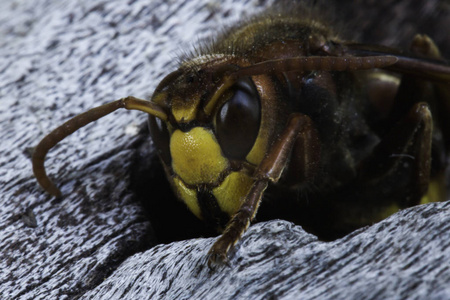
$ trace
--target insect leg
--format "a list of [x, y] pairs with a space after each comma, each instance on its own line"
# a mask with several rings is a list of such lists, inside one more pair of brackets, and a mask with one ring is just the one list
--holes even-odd
[[[449, 81], [445, 83], [439, 83], [437, 82], [433, 84], [436, 93], [435, 98], [436, 102], [435, 104], [437, 108], [436, 110], [437, 114], [438, 122], [444, 138], [444, 143], [447, 151], [450, 147], [450, 86]], [[431, 38], [426, 35], [419, 35], [419, 34], [415, 36], [411, 45], [411, 51], [414, 53], [429, 57], [435, 59], [443, 59], [438, 48]]]
[[[403, 115], [407, 114], [409, 109], [416, 103], [423, 102], [427, 102], [433, 115], [432, 150], [431, 154], [432, 160], [431, 179], [429, 192], [427, 194], [427, 199], [421, 199], [424, 201], [438, 201], [445, 198], [445, 172], [447, 164], [447, 156], [450, 145], [450, 121], [448, 116], [450, 115], [450, 86], [448, 83], [434, 82], [408, 74], [404, 74], [399, 87], [390, 116], [389, 124], [395, 124]], [[410, 47], [411, 53], [419, 56], [437, 60], [442, 60], [440, 52], [436, 44], [427, 35], [416, 35], [413, 40]]]
[[94, 121], [111, 113], [120, 108], [139, 110], [155, 116], [164, 120], [168, 118], [162, 108], [151, 102], [129, 96], [95, 108], [78, 115], [61, 125], [41, 140], [34, 150], [32, 160], [34, 174], [39, 184], [50, 194], [57, 197], [61, 195], [60, 191], [47, 176], [44, 165], [45, 156], [50, 149], [54, 147], [57, 143], [80, 128]]
[[[440, 82], [428, 83], [431, 91], [426, 95], [427, 101], [434, 110], [432, 110], [434, 127], [433, 129], [432, 166], [432, 177], [427, 194], [422, 198], [421, 203], [447, 200], [446, 177], [446, 170], [448, 167], [447, 157], [450, 149], [450, 88], [450, 79], [446, 83]], [[411, 52], [435, 59], [442, 60], [442, 56], [438, 47], [431, 38], [426, 35], [417, 34], [414, 38], [411, 44]]]
[[[436, 98], [435, 89], [436, 86], [449, 86], [446, 84], [432, 82], [416, 76], [405, 73], [402, 78], [398, 91], [390, 116], [390, 122], [393, 123], [397, 122], [400, 118], [406, 114], [412, 105], [419, 102], [425, 101], [431, 105], [433, 105], [432, 101]], [[441, 59], [439, 49], [429, 37], [425, 35], [416, 35], [413, 40], [410, 47], [411, 53], [432, 59]]]
[[248, 227], [255, 215], [259, 206], [264, 191], [267, 187], [269, 182], [277, 182], [285, 168], [293, 147], [299, 136], [309, 136], [304, 132], [310, 130], [312, 123], [311, 119], [307, 116], [299, 113], [294, 113], [290, 118], [286, 127], [256, 170], [254, 176], [255, 182], [250, 190], [238, 212], [232, 218], [225, 228], [224, 232], [214, 244], [208, 254], [209, 258], [208, 263], [210, 267], [216, 263], [227, 262], [227, 253], [240, 238], [243, 233]]
[[407, 203], [400, 203], [407, 206], [418, 204], [421, 198], [427, 190], [430, 177], [431, 159], [432, 121], [431, 113], [427, 103], [422, 102], [415, 104], [403, 118], [388, 132], [374, 149], [371, 155], [360, 164], [359, 171], [361, 184], [376, 186], [383, 186], [383, 181], [393, 180], [399, 185], [404, 184], [404, 189], [399, 188]]

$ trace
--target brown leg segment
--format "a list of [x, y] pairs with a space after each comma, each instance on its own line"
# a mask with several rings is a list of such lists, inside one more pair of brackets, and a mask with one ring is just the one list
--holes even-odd
[[[393, 107], [390, 116], [391, 122], [395, 123], [408, 113], [409, 109], [415, 104], [421, 102], [427, 102], [432, 108], [438, 100], [436, 96], [435, 88], [437, 84], [415, 76], [407, 75], [403, 75]], [[412, 53], [434, 59], [439, 59], [440, 57], [439, 51], [437, 47], [429, 37], [425, 35], [416, 35], [411, 44], [410, 49]]]
[[280, 136], [256, 170], [254, 175], [255, 181], [250, 191], [239, 210], [232, 218], [228, 224], [224, 232], [213, 245], [208, 253], [208, 265], [211, 267], [215, 264], [227, 262], [227, 253], [236, 243], [247, 228], [257, 212], [263, 193], [267, 187], [269, 182], [277, 182], [282, 174], [297, 138], [300, 136], [309, 136], [304, 132], [312, 127], [312, 121], [308, 116], [298, 113], [291, 115], [286, 127]]
[[[395, 173], [400, 167], [402, 162], [412, 161], [413, 167], [413, 174], [410, 178], [410, 183], [404, 193], [410, 200], [403, 204], [408, 205], [418, 204], [422, 195], [426, 192], [430, 181], [430, 174], [439, 174], [445, 165], [444, 144], [448, 145], [450, 140], [450, 133], [448, 129], [448, 116], [450, 112], [450, 88], [445, 84], [428, 81], [418, 77], [404, 74], [398, 90], [388, 121], [391, 129], [376, 148], [370, 158], [364, 162], [361, 168], [362, 176], [374, 181], [378, 178], [381, 182], [390, 170]], [[411, 53], [435, 59], [441, 58], [438, 48], [427, 35], [416, 35], [410, 46]], [[432, 119], [429, 107], [433, 110], [434, 114]], [[431, 161], [433, 157], [433, 169], [431, 172]], [[440, 134], [440, 129], [442, 130], [443, 142]], [[433, 130], [433, 125], [437, 125]]]
[[[416, 103], [425, 102], [428, 104], [433, 114], [433, 118], [432, 123], [434, 127], [431, 134], [432, 146], [432, 152], [428, 155], [432, 157], [431, 174], [432, 178], [428, 180], [440, 182], [444, 191], [445, 184], [444, 175], [447, 164], [446, 159], [450, 145], [450, 123], [449, 119], [450, 111], [450, 85], [448, 83], [433, 82], [409, 75], [404, 75], [396, 97], [391, 115], [391, 122], [395, 122], [407, 114], [409, 109]], [[442, 59], [438, 48], [432, 40], [427, 35], [416, 35], [413, 40], [410, 47], [410, 51], [415, 54], [437, 60]], [[434, 197], [437, 199], [445, 200], [445, 191], [442, 197]]]
[[[436, 107], [438, 122], [442, 131], [445, 147], [447, 151], [450, 147], [450, 86], [449, 82], [445, 83], [434, 83], [436, 103], [435, 102]], [[437, 46], [431, 39], [431, 38], [425, 35], [416, 35], [411, 45], [411, 51], [414, 53], [419, 54], [435, 59], [443, 59]]]
[[[427, 99], [433, 112], [434, 125], [436, 125], [433, 131], [432, 166], [430, 185], [426, 197], [422, 198], [421, 204], [434, 201], [443, 201], [448, 199], [448, 190], [446, 176], [446, 170], [448, 167], [448, 162], [447, 158], [449, 153], [450, 145], [450, 87], [449, 80], [445, 83], [435, 82], [431, 85], [430, 92], [432, 96]], [[442, 57], [438, 48], [431, 38], [426, 35], [421, 35], [417, 34], [411, 44], [411, 52], [442, 61]]]

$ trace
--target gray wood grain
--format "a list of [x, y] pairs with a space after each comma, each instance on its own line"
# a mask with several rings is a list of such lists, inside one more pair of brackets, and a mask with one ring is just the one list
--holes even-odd
[[[253, 225], [232, 258], [232, 267], [210, 271], [205, 265], [205, 254], [214, 240], [200, 238], [153, 247], [156, 243], [151, 220], [130, 186], [132, 163], [141, 158], [136, 145], [147, 146], [151, 154], [151, 144], [139, 130], [147, 117], [136, 112], [118, 112], [84, 128], [65, 140], [51, 151], [46, 164], [50, 175], [62, 190], [63, 197], [55, 199], [44, 193], [36, 183], [31, 170], [30, 151], [46, 133], [69, 118], [90, 108], [129, 95], [147, 98], [164, 75], [175, 69], [178, 55], [191, 49], [191, 45], [210, 36], [222, 27], [271, 5], [273, 1], [159, 1], [69, 1], [47, 0], [30, 1], [10, 0], [0, 2], [0, 249], [0, 294], [2, 299], [137, 298], [243, 298], [283, 298], [384, 299], [388, 298], [449, 299], [448, 202], [409, 209], [358, 233], [331, 243], [321, 243], [297, 226], [281, 221]], [[448, 24], [448, 2], [428, 1], [435, 9], [423, 10], [420, 18], [431, 24]], [[384, 28], [386, 33], [398, 24], [406, 26], [408, 33], [397, 33], [399, 42], [409, 40], [421, 22], [401, 21], [387, 14]], [[449, 53], [448, 38], [430, 25], [422, 28], [436, 34], [444, 53]], [[373, 35], [373, 42], [392, 41], [391, 35]], [[374, 11], [371, 3], [363, 9], [372, 16]], [[372, 23], [360, 28], [367, 34]], [[149, 198], [160, 197], [149, 191]], [[403, 11], [408, 15], [415, 7]]]
[[212, 270], [205, 266], [205, 256], [213, 239], [198, 239], [157, 246], [148, 251], [131, 256], [105, 281], [84, 296], [88, 299], [126, 298], [131, 299], [448, 299], [450, 292], [450, 270], [448, 262], [450, 258], [450, 202], [446, 202], [412, 208], [401, 212], [369, 228], [362, 229], [341, 239], [329, 243], [322, 242], [291, 223], [277, 220], [253, 225], [246, 234], [231, 258], [230, 265]]

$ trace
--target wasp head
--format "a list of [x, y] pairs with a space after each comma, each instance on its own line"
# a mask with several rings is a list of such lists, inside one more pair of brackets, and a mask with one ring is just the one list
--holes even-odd
[[262, 105], [261, 98], [268, 97], [275, 89], [267, 76], [239, 77], [233, 76], [233, 72], [249, 63], [230, 57], [218, 57], [214, 59], [208, 57], [204, 63], [200, 57], [185, 64], [178, 70], [171, 74], [158, 86], [152, 99], [153, 102], [166, 110], [168, 115], [166, 122], [150, 114], [149, 121], [150, 132], [169, 179], [179, 197], [197, 217], [213, 222], [220, 227], [238, 210], [254, 181], [252, 177], [255, 168], [261, 161], [268, 148], [268, 136], [271, 129], [262, 122], [262, 115], [267, 113], [267, 108]]

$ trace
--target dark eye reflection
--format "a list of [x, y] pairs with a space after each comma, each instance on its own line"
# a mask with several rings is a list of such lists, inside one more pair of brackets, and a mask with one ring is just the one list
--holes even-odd
[[216, 117], [216, 133], [218, 140], [223, 152], [227, 158], [244, 160], [250, 150], [253, 146], [259, 130], [261, 119], [261, 107], [259, 95], [253, 82], [250, 78], [245, 78], [238, 81], [232, 89], [231, 97], [226, 101], [220, 109]]

